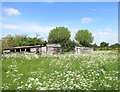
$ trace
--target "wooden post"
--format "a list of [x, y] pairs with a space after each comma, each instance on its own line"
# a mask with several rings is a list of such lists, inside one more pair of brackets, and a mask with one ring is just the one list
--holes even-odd
[[14, 51], [16, 54], [16, 49]]
[[21, 50], [20, 48], [20, 52], [21, 54]]
[[26, 49], [25, 47], [25, 51], [26, 53]]
[[48, 47], [46, 45], [46, 52], [44, 52], [48, 54]]

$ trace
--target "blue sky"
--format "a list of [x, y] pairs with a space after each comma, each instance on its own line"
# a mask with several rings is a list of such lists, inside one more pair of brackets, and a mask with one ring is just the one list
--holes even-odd
[[98, 45], [101, 41], [105, 41], [110, 43], [111, 44], [118, 42], [118, 3], [116, 2], [88, 2], [41, 2], [16, 2], [12, 2], [6, 3], [8, 2], [3, 2], [2, 5], [2, 23], [1, 23], [3, 28], [2, 31], [2, 35], [4, 36], [8, 34], [13, 34], [11, 35], [18, 34], [26, 34], [33, 37], [37, 33], [45, 40], [47, 40], [48, 33], [49, 33], [51, 29], [55, 28], [57, 26], [63, 26], [68, 27], [68, 28], [71, 32], [71, 39], [74, 39], [74, 36], [77, 31], [81, 29], [87, 29], [92, 33], [94, 37], [94, 42], [92, 43], [97, 43]]
[[119, 0], [3, 0], [5, 1], [1, 1], [4, 2], [119, 2]]

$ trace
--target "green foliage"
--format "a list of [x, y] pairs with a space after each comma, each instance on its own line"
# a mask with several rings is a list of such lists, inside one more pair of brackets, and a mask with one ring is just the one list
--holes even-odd
[[120, 44], [118, 43], [114, 43], [116, 44], [113, 44], [109, 47], [114, 48], [120, 48]]
[[9, 48], [19, 46], [26, 46], [30, 45], [28, 46], [35, 45], [39, 45], [43, 44], [43, 40], [40, 38], [35, 38], [37, 37], [31, 38], [32, 37], [27, 37], [27, 35], [19, 35], [11, 36], [13, 35], [8, 35], [6, 36], [1, 39], [2, 43], [2, 48], [4, 49], [5, 48]]
[[8, 36], [4, 37], [1, 39], [2, 43], [2, 48], [9, 48], [15, 46], [14, 37], [11, 35], [6, 35]]
[[69, 51], [72, 50], [73, 45], [74, 45], [72, 41], [70, 39], [70, 30], [69, 32], [68, 28], [62, 27], [57, 27], [53, 29], [52, 29], [49, 34], [48, 39], [48, 43], [57, 43], [61, 44], [63, 52]]
[[26, 45], [27, 35], [15, 35], [14, 37], [13, 35], [14, 46], [22, 46]]
[[62, 48], [62, 51], [65, 52], [74, 51], [75, 45], [76, 47], [76, 43], [73, 39], [73, 41], [69, 39], [69, 40], [64, 41], [60, 43]]
[[97, 45], [95, 42], [92, 46], [94, 50], [96, 50], [98, 46]]
[[100, 45], [102, 47], [108, 47], [109, 45], [109, 43], [105, 42], [101, 42]]
[[92, 46], [95, 48], [97, 48], [98, 47], [96, 43], [95, 42]]
[[116, 50], [120, 51], [120, 43], [116, 43], [111, 45], [108, 47], [112, 50]]
[[100, 45], [101, 46], [96, 46], [96, 44], [94, 44], [91, 46], [95, 49], [93, 50], [120, 50], [120, 44], [118, 43], [113, 44], [109, 46], [109, 43], [105, 42], [101, 42]]
[[91, 42], [92, 44], [94, 37], [92, 36], [92, 32], [91, 34], [88, 30], [80, 30], [76, 33], [75, 38], [82, 46], [85, 46], [89, 47], [90, 45]]
[[70, 30], [69, 32], [68, 28], [62, 27], [57, 27], [53, 29], [52, 29], [49, 34], [48, 38], [48, 42], [51, 43], [61, 43], [61, 42], [69, 40], [70, 36]]
[[2, 41], [0, 39], [0, 55], [2, 52]]
[[42, 40], [35, 37], [33, 38], [28, 37], [26, 43], [26, 44], [30, 46], [33, 45], [42, 45], [43, 44]]

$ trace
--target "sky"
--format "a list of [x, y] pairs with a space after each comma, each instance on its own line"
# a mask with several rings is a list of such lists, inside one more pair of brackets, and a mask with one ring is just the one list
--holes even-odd
[[2, 0], [2, 2], [119, 2], [119, 0]]
[[0, 20], [2, 20], [2, 22], [0, 23], [2, 26], [2, 36], [6, 36], [8, 34], [13, 34], [11, 35], [20, 34], [25, 34], [32, 37], [36, 36], [36, 32], [37, 33], [45, 40], [47, 40], [48, 35], [51, 29], [56, 28], [54, 27], [62, 26], [66, 27], [70, 30], [71, 34], [71, 39], [73, 40], [75, 35], [78, 30], [85, 29], [89, 30], [93, 35], [94, 37], [94, 43], [100, 44], [100, 42], [104, 41], [110, 43], [110, 44], [117, 43], [118, 41], [118, 3], [116, 2], [3, 2], [2, 5], [2, 17]]

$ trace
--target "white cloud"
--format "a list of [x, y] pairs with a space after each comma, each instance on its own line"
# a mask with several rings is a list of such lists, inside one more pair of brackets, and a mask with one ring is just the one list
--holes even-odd
[[14, 8], [6, 8], [2, 11], [6, 12], [4, 13], [11, 16], [13, 15], [17, 15], [15, 16], [20, 15], [21, 15], [20, 11]]
[[[12, 34], [10, 33], [15, 34], [28, 34], [29, 36], [33, 35], [31, 36], [35, 36], [35, 32], [36, 33], [40, 34], [40, 37], [44, 38], [44, 40], [47, 40], [48, 35], [51, 29], [55, 28], [55, 26], [44, 26], [37, 24], [25, 23], [27, 24], [8, 24], [4, 23], [2, 24], [3, 30], [3, 34]], [[91, 31], [91, 33], [92, 33], [94, 37], [94, 42], [92, 43], [97, 43], [99, 46], [100, 42], [104, 41], [110, 43], [110, 44], [117, 43], [118, 41], [118, 33], [117, 31], [110, 28], [106, 28], [104, 29], [99, 29], [95, 31]], [[71, 32], [71, 39], [74, 39], [75, 33], [76, 33], [78, 29], [71, 28], [69, 29]]]
[[[98, 45], [102, 42], [104, 41], [110, 43], [108, 44], [113, 44], [118, 42], [118, 32], [117, 31], [112, 29], [113, 28], [105, 28], [103, 29], [99, 29], [95, 31], [90, 31], [94, 37], [94, 39], [93, 43], [96, 43]], [[72, 29], [71, 34], [71, 39], [74, 39], [75, 35], [76, 34], [78, 29], [76, 28], [77, 29]]]
[[33, 36], [33, 35], [36, 36], [34, 34], [36, 33], [41, 34], [39, 35], [45, 39], [47, 39], [47, 37], [51, 29], [55, 28], [54, 27], [48, 26], [42, 26], [38, 24], [32, 24], [28, 23], [24, 24], [11, 24], [3, 23], [2, 26], [4, 32], [2, 33], [7, 33], [5, 32], [6, 30], [8, 34], [12, 34], [10, 33], [14, 34], [12, 33], [18, 34], [22, 34], [20, 33], [25, 34], [29, 34]]
[[118, 32], [116, 31], [114, 31], [110, 28], [105, 28], [104, 31], [100, 29], [96, 31], [92, 32], [94, 37], [94, 43], [100, 44], [100, 42], [104, 41], [110, 43], [111, 44], [119, 42], [118, 41]]
[[81, 20], [81, 23], [86, 24], [90, 23], [94, 20], [92, 18], [88, 17], [83, 17], [85, 18], [81, 18], [80, 22]]
[[28, 24], [30, 23], [26, 24], [11, 24], [3, 23], [3, 29], [7, 29], [15, 31], [17, 30], [22, 31], [35, 32], [44, 32], [49, 31], [47, 30], [51, 27], [42, 26], [37, 24]]
[[10, 24], [2, 24], [3, 29], [7, 29], [14, 30], [19, 29], [19, 26], [18, 25]]

